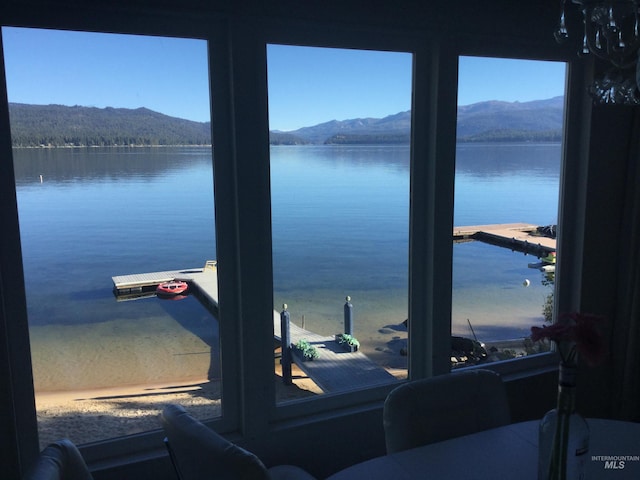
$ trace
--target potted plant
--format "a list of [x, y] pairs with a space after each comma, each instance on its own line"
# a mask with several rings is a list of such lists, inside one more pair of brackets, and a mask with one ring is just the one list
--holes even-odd
[[336, 342], [341, 345], [348, 351], [353, 352], [357, 351], [360, 345], [359, 341], [353, 336], [345, 333], [335, 335]]
[[319, 356], [317, 349], [306, 340], [301, 338], [295, 345], [294, 343], [294, 348], [299, 352], [302, 357], [303, 361], [311, 361], [318, 358]]

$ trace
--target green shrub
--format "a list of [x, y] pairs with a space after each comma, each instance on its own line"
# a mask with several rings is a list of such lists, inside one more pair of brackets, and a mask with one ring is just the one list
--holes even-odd
[[298, 350], [302, 355], [304, 360], [310, 360], [317, 359], [319, 356], [317, 349], [306, 340], [301, 338], [293, 347]]
[[336, 335], [336, 340], [337, 340], [339, 344], [346, 344], [352, 347], [358, 348], [360, 345], [359, 341], [353, 336], [345, 333], [340, 334]]

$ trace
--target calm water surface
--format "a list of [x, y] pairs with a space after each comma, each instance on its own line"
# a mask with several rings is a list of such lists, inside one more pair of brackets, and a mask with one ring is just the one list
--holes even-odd
[[[199, 267], [216, 256], [210, 148], [117, 149], [27, 149], [14, 151], [27, 297], [36, 378], [45, 386], [52, 355], [76, 355], [77, 344], [116, 344], [126, 338], [155, 334], [170, 338], [187, 333], [195, 337], [192, 354], [217, 343], [217, 323], [193, 297], [180, 302], [164, 302], [154, 298], [118, 303], [112, 293], [112, 275]], [[299, 323], [304, 315], [306, 328], [330, 335], [341, 329], [343, 297], [351, 295], [356, 311], [356, 334], [372, 357], [380, 354], [393, 339], [392, 330], [406, 318], [409, 185], [409, 148], [404, 146], [292, 146], [271, 148], [275, 305], [289, 304], [293, 320]], [[457, 154], [455, 225], [521, 222], [556, 224], [560, 158], [560, 145], [460, 145]], [[454, 245], [453, 332], [469, 335], [468, 318], [481, 340], [522, 337], [541, 318], [542, 304], [550, 288], [541, 284], [542, 274], [526, 266], [536, 258], [475, 242]], [[97, 361], [105, 361], [111, 349], [105, 348]], [[531, 287], [523, 288], [524, 278], [531, 279]], [[113, 381], [124, 382], [121, 371]], [[137, 333], [130, 325], [140, 325]]]

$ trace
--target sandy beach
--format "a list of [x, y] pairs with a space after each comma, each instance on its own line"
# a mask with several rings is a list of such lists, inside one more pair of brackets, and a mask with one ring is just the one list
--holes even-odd
[[[67, 437], [79, 445], [121, 436], [131, 435], [160, 428], [159, 414], [166, 403], [179, 403], [198, 418], [213, 418], [221, 413], [221, 394], [219, 362], [219, 347], [207, 336], [193, 334], [171, 320], [160, 317], [131, 322], [117, 321], [69, 327], [42, 326], [31, 330], [32, 352], [40, 442], [42, 447], [59, 438]], [[378, 329], [361, 330], [359, 336], [364, 354], [399, 378], [407, 378], [407, 328], [402, 322], [384, 322], [382, 318], [377, 318]], [[275, 358], [274, 376], [277, 403], [323, 394], [321, 390], [294, 365], [294, 386], [284, 386], [279, 375], [279, 359]], [[476, 331], [482, 331], [485, 322], [475, 322]], [[384, 312], [375, 314], [382, 317]]]
[[[164, 405], [174, 403], [182, 405], [196, 418], [207, 419], [221, 415], [221, 386], [219, 381], [201, 380], [128, 386], [113, 388], [99, 388], [71, 391], [36, 393], [36, 404], [40, 444], [41, 448], [60, 438], [68, 438], [80, 445], [122, 436], [132, 435], [161, 428], [159, 416]], [[275, 360], [274, 378], [277, 403], [299, 400], [323, 394], [322, 390], [293, 363], [292, 367], [293, 385], [287, 386], [283, 384], [279, 359]], [[406, 379], [407, 369], [388, 366], [387, 370], [398, 379]], [[398, 340], [396, 347], [406, 346], [406, 341]], [[512, 348], [514, 343], [502, 346]], [[400, 352], [394, 352], [397, 357]]]
[[[221, 390], [219, 382], [204, 380], [180, 383], [126, 386], [128, 387], [61, 392], [51, 392], [36, 394], [36, 407], [38, 420], [39, 438], [41, 448], [60, 438], [68, 438], [79, 445], [121, 436], [131, 435], [160, 428], [159, 415], [165, 404], [176, 403], [181, 405], [197, 418], [204, 419], [215, 417], [221, 414]], [[279, 362], [276, 362], [276, 371], [274, 377], [276, 389], [276, 401], [281, 402], [314, 396], [323, 392], [307, 376], [294, 365], [292, 370], [294, 385], [286, 386], [282, 383]]]

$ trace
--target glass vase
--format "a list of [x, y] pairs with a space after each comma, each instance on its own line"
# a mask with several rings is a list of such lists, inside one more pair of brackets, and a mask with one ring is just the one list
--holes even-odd
[[540, 424], [539, 433], [538, 480], [581, 480], [585, 478], [585, 469], [588, 456], [589, 440], [589, 429], [585, 420], [575, 409], [576, 366], [561, 364], [559, 372], [558, 395], [556, 408], [548, 412], [543, 418]]

